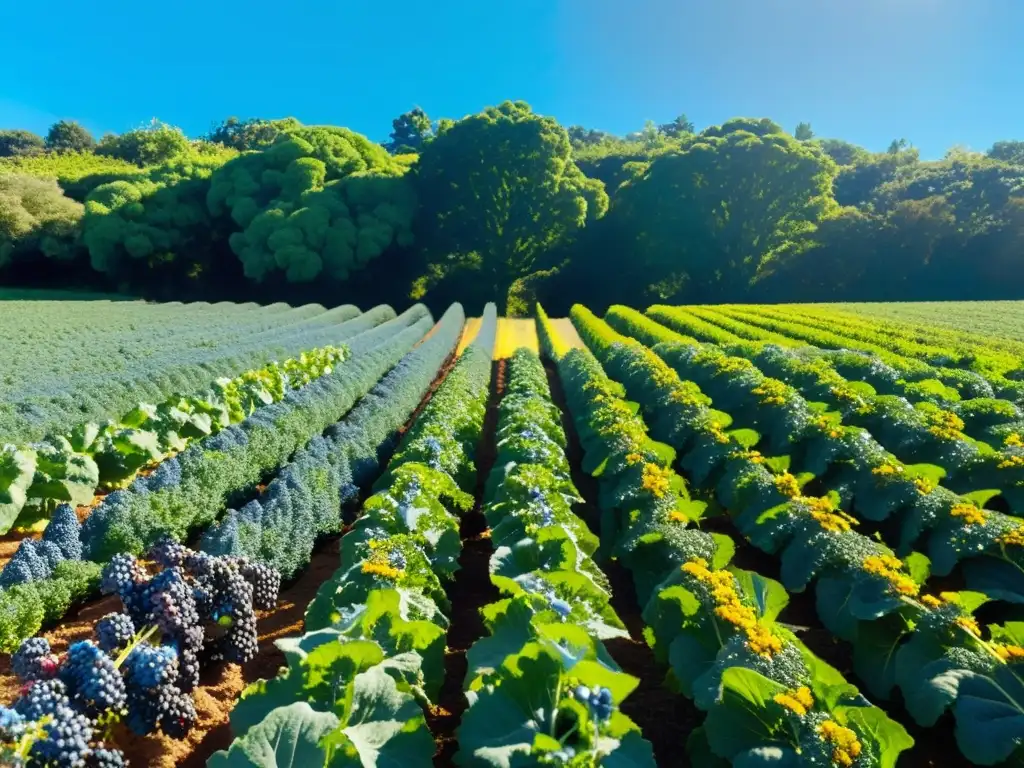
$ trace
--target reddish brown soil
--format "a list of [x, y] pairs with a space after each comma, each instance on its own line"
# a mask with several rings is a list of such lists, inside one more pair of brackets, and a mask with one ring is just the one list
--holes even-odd
[[460, 569], [446, 591], [452, 606], [445, 658], [445, 678], [436, 707], [428, 713], [427, 721], [435, 739], [434, 766], [450, 766], [457, 747], [456, 732], [467, 704], [462, 690], [467, 669], [466, 652], [486, 632], [479, 611], [482, 606], [500, 599], [500, 595], [489, 579], [489, 561], [492, 551], [486, 522], [480, 507], [485, 484], [495, 460], [495, 434], [497, 423], [497, 404], [504, 392], [506, 362], [502, 360], [494, 363], [492, 369], [492, 386], [476, 462], [477, 466], [476, 507], [461, 519], [460, 528], [463, 548], [460, 558]]

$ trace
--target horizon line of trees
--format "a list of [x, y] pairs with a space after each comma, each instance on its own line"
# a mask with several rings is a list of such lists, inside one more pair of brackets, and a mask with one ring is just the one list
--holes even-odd
[[685, 114], [621, 137], [539, 116], [524, 102], [509, 102], [457, 120], [432, 120], [419, 106], [393, 119], [389, 141], [378, 143], [342, 127], [302, 125], [297, 119], [226, 119], [197, 140], [158, 120], [123, 134], [95, 138], [75, 121], [58, 121], [43, 137], [20, 129], [0, 130], [0, 284], [105, 288], [165, 299], [216, 299], [340, 303], [351, 300], [441, 304], [457, 299], [471, 307], [496, 299], [511, 313], [526, 312], [537, 298], [559, 310], [579, 300], [598, 308], [611, 303], [878, 300], [1024, 298], [1024, 141], [998, 141], [984, 154], [954, 147], [941, 160], [924, 161], [906, 139], [894, 139], [885, 152], [873, 152], [840, 139], [818, 138], [807, 122], [788, 132], [769, 119], [738, 118], [698, 130]]

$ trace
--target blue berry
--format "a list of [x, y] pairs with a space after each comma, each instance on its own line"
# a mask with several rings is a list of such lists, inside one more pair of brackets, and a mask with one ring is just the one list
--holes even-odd
[[580, 685], [575, 689], [574, 694], [575, 699], [582, 703], [587, 703], [591, 695], [590, 689], [586, 686]]
[[26, 682], [53, 677], [57, 667], [56, 657], [52, 655], [49, 643], [45, 638], [39, 637], [24, 639], [11, 659], [11, 667], [20, 680]]
[[34, 682], [14, 704], [14, 709], [27, 720], [36, 721], [47, 715], [53, 714], [59, 707], [69, 707], [66, 686], [58, 679], [42, 680]]
[[130, 617], [123, 613], [111, 613], [102, 618], [96, 625], [95, 630], [98, 644], [101, 649], [109, 653], [126, 648], [133, 640], [135, 633], [135, 627]]
[[82, 766], [90, 751], [89, 742], [92, 738], [93, 732], [88, 718], [67, 707], [59, 707], [42, 727], [44, 736], [33, 743], [29, 753], [29, 765]]
[[177, 677], [177, 670], [178, 655], [174, 648], [167, 646], [156, 647], [143, 643], [133, 649], [126, 662], [126, 666], [134, 682], [143, 688], [154, 688], [160, 685], [174, 682]]
[[113, 660], [90, 641], [78, 641], [70, 647], [64, 664], [60, 671], [61, 679], [66, 685], [74, 703], [85, 707], [88, 712], [98, 714], [109, 711], [119, 711], [124, 707], [126, 693], [123, 679]]

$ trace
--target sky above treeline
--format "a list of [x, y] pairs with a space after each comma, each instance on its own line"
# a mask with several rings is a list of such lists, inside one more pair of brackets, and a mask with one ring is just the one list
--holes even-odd
[[1017, 42], [1024, 23], [1022, 0], [491, 0], [378, 1], [360, 0], [250, 0], [246, 3], [188, 0], [167, 3], [49, 0], [45, 3], [4, 3], [0, 17], [8, 75], [0, 86], [0, 128], [24, 128], [42, 133], [58, 118], [77, 119], [97, 135], [128, 130], [158, 118], [199, 137], [225, 117], [296, 117], [304, 123], [344, 125], [378, 140], [386, 140], [394, 117], [418, 104], [433, 118], [462, 116], [507, 99], [522, 99], [566, 125], [577, 124], [622, 135], [640, 129], [647, 118], [662, 123], [684, 111], [699, 128], [737, 116], [770, 117], [791, 132], [800, 121], [809, 121], [817, 135], [845, 139], [880, 152], [895, 138], [906, 137], [927, 158], [939, 158], [953, 145], [984, 151], [997, 139], [1024, 139], [1024, 47]]

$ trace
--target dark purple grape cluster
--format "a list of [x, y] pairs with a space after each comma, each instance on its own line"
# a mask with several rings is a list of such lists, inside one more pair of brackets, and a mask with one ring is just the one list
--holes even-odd
[[95, 631], [99, 647], [106, 652], [111, 653], [125, 649], [131, 644], [135, 634], [135, 626], [130, 616], [124, 613], [110, 613], [105, 616], [96, 624]]
[[27, 683], [35, 680], [51, 678], [57, 673], [58, 658], [52, 653], [47, 639], [40, 637], [35, 637], [24, 640], [17, 651], [11, 657], [11, 668], [21, 681]]
[[44, 638], [26, 639], [10, 661], [13, 670], [27, 686], [12, 709], [0, 708], [0, 733], [37, 735], [28, 751], [28, 764], [80, 768], [120, 768], [125, 765], [123, 754], [96, 741], [111, 717], [124, 717], [130, 729], [141, 736], [159, 730], [174, 738], [185, 738], [197, 719], [192, 692], [199, 682], [201, 664], [220, 660], [243, 663], [254, 658], [258, 650], [256, 607], [271, 608], [276, 604], [281, 580], [277, 570], [238, 558], [208, 556], [164, 539], [148, 554], [162, 568], [152, 576], [133, 555], [119, 554], [104, 568], [101, 578], [102, 591], [120, 596], [124, 612], [107, 614], [95, 626], [96, 639], [76, 642], [58, 659]]

